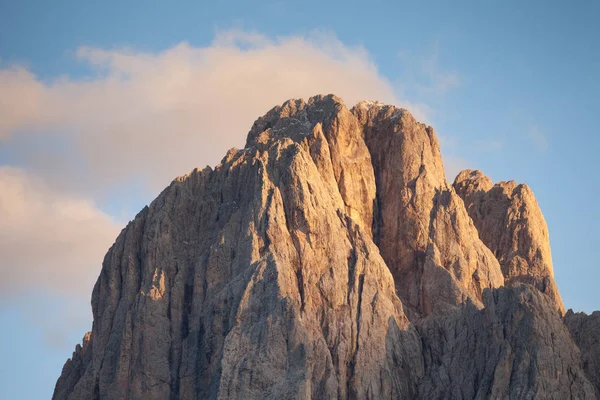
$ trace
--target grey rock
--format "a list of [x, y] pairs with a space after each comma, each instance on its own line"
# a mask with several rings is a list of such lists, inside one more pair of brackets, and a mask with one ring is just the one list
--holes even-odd
[[600, 398], [600, 311], [596, 311], [589, 315], [585, 313], [574, 313], [571, 309], [564, 315], [564, 322], [571, 334], [575, 342], [580, 349], [583, 369], [591, 383], [595, 385], [596, 392], [596, 396]]
[[231, 149], [216, 168], [197, 169], [175, 180], [123, 230], [107, 254], [92, 295], [93, 327], [65, 366], [55, 388], [54, 399], [312, 399], [469, 398], [594, 398], [593, 388], [583, 372], [580, 355], [551, 300], [532, 286], [505, 288], [501, 265], [479, 235], [461, 198], [445, 180], [437, 139], [432, 128], [416, 122], [406, 110], [364, 102], [349, 111], [340, 99], [331, 95], [288, 101], [254, 122], [243, 150]]
[[123, 231], [107, 255], [92, 297], [94, 319], [90, 361], [83, 370], [62, 374], [83, 376], [71, 390], [61, 387], [72, 382], [61, 378], [54, 398], [160, 399], [169, 398], [382, 398], [415, 396], [418, 379], [423, 373], [418, 335], [407, 319], [395, 291], [393, 278], [363, 225], [374, 199], [374, 184], [369, 154], [357, 129], [353, 138], [341, 116], [353, 117], [335, 97], [315, 97], [308, 103], [290, 101], [258, 121], [248, 137], [247, 150], [231, 150], [216, 169], [199, 170], [176, 180]]
[[531, 286], [521, 284], [516, 286], [484, 291], [484, 309], [480, 310], [470, 304], [464, 305], [443, 316], [430, 317], [417, 325], [422, 338], [426, 372], [424, 380], [419, 384], [420, 398], [432, 399], [595, 399], [593, 386], [586, 378], [580, 366], [580, 352], [572, 340], [558, 313], [554, 309], [552, 300]]

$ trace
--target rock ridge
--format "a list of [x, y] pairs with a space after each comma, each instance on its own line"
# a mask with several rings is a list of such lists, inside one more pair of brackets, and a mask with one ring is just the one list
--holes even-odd
[[531, 284], [553, 299], [556, 307], [563, 315], [565, 311], [561, 297], [555, 282], [549, 240], [548, 229], [545, 220], [531, 189], [526, 185], [510, 181], [493, 184], [491, 180], [480, 171], [464, 170], [455, 178], [454, 187], [465, 203], [468, 212], [478, 230], [481, 239], [492, 251], [500, 263], [507, 284], [518, 282]]

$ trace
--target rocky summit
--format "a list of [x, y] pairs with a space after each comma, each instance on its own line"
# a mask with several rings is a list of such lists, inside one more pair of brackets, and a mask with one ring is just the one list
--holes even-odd
[[361, 102], [349, 110], [335, 95], [288, 101], [255, 120], [243, 150], [231, 149], [216, 168], [206, 167], [176, 179], [126, 226], [108, 252], [92, 294], [93, 326], [63, 368], [53, 399], [592, 399], [600, 394], [600, 315], [566, 313], [554, 279], [547, 227], [530, 187], [510, 181], [495, 184], [479, 171], [462, 171], [452, 185], [446, 180], [438, 141], [432, 127], [417, 122], [407, 110], [372, 102]]

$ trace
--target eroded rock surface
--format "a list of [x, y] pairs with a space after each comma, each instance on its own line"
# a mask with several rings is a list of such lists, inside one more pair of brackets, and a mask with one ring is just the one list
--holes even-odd
[[581, 357], [583, 365], [583, 369], [589, 379], [595, 386], [596, 392], [596, 396], [600, 398], [600, 311], [596, 311], [589, 315], [585, 313], [575, 313], [570, 309], [564, 317], [564, 321], [570, 332], [575, 342], [581, 351]]
[[579, 352], [550, 299], [531, 286], [503, 288], [506, 274], [485, 240], [481, 240], [462, 199], [445, 180], [438, 142], [432, 128], [416, 122], [406, 110], [364, 101], [349, 111], [340, 99], [332, 95], [288, 101], [255, 121], [243, 150], [231, 149], [216, 168], [199, 169], [175, 180], [123, 230], [107, 254], [92, 295], [93, 328], [64, 367], [53, 396], [58, 399], [288, 399], [505, 398], [594, 398], [593, 388], [583, 373]]
[[[418, 335], [405, 316], [390, 273], [371, 238], [371, 218], [375, 189], [370, 158], [355, 120], [336, 98], [313, 98], [309, 104], [292, 100], [258, 120], [250, 133], [246, 150], [231, 150], [219, 166], [196, 171], [175, 181], [123, 231], [106, 257], [92, 300], [94, 319], [90, 359], [83, 372], [72, 373], [67, 365], [65, 375], [83, 375], [69, 394], [70, 398], [135, 398], [154, 399], [177, 398], [381, 398], [414, 396], [419, 376], [423, 373]], [[57, 388], [57, 398], [70, 391]]]
[[418, 325], [423, 339], [426, 371], [425, 378], [420, 384], [420, 399], [573, 399], [595, 398], [593, 385], [586, 378], [580, 366], [580, 351], [573, 342], [558, 313], [554, 310], [552, 300], [529, 285], [518, 285], [484, 292], [484, 309], [480, 310], [468, 303], [443, 316], [429, 318]]
[[394, 275], [399, 294], [409, 310], [421, 315], [427, 315], [434, 312], [442, 312], [469, 299], [481, 306], [482, 289], [502, 286], [504, 281], [498, 262], [488, 248], [479, 240], [476, 229], [466, 212], [462, 201], [446, 181], [438, 141], [432, 128], [416, 121], [409, 111], [375, 103], [361, 102], [352, 109], [363, 127], [365, 141], [370, 151], [373, 162], [377, 191], [377, 211], [373, 222], [375, 242], [388, 266]]
[[464, 201], [468, 212], [475, 224], [481, 239], [492, 251], [500, 263], [507, 284], [518, 283], [527, 283], [533, 285], [553, 299], [557, 309], [563, 314], [565, 310], [554, 277], [547, 224], [531, 189], [526, 184], [518, 184], [513, 181], [501, 182], [494, 185], [489, 178], [479, 171], [464, 170], [455, 178], [454, 188]]

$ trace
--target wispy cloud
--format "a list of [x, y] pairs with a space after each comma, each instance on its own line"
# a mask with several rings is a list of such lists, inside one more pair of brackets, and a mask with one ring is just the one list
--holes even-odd
[[528, 133], [528, 137], [533, 143], [533, 144], [538, 151], [543, 152], [548, 149], [548, 142], [546, 136], [542, 133], [537, 125], [534, 125], [529, 128]]
[[398, 55], [402, 68], [402, 75], [404, 79], [400, 83], [403, 90], [407, 92], [413, 92], [416, 98], [426, 103], [437, 102], [448, 92], [460, 86], [460, 77], [458, 73], [454, 71], [449, 71], [442, 67], [440, 60], [440, 44], [437, 40], [433, 45], [432, 49], [418, 54], [412, 53], [405, 51], [400, 51]]
[[446, 71], [441, 69], [439, 60], [440, 54], [440, 50], [439, 41], [436, 41], [432, 52], [421, 61], [421, 66], [424, 73], [428, 80], [428, 84], [419, 85], [420, 90], [425, 94], [435, 95], [438, 96], [443, 95], [449, 91], [456, 88], [460, 85], [459, 75], [455, 72], [451, 71]]
[[[99, 210], [90, 199], [56, 190], [39, 179], [18, 168], [0, 166], [0, 275], [0, 309], [12, 301], [13, 306], [22, 311], [24, 317], [42, 329], [43, 336], [57, 346], [64, 345], [58, 338], [63, 338], [74, 328], [89, 325], [90, 315], [89, 298], [95, 280], [100, 269], [103, 256], [115, 239], [123, 223], [115, 220]], [[50, 315], [56, 315], [56, 311], [48, 313], [48, 299], [52, 299], [54, 305], [59, 304], [59, 311], [64, 317], [60, 322]], [[35, 303], [29, 299], [38, 299]]]
[[483, 139], [476, 142], [473, 147], [473, 150], [477, 152], [490, 152], [502, 150], [504, 146], [504, 140], [497, 138], [486, 138], [488, 139]]
[[474, 168], [471, 163], [460, 155], [461, 153], [465, 154], [467, 153], [471, 154], [495, 152], [503, 149], [505, 140], [497, 138], [487, 138], [478, 140], [473, 143], [461, 143], [460, 137], [451, 135], [438, 135], [442, 152], [447, 181], [448, 180], [451, 184], [460, 171], [469, 168]]
[[79, 196], [57, 191], [39, 179], [18, 168], [0, 166], [0, 272], [4, 278], [0, 282], [0, 299], [16, 294], [21, 294], [30, 290], [40, 290], [61, 295], [72, 293], [89, 294], [104, 254], [123, 225], [97, 209], [92, 201]]
[[451, 154], [443, 155], [444, 168], [446, 179], [449, 183], [453, 183], [454, 180], [459, 173], [461, 171], [470, 167], [470, 163], [466, 160], [461, 157]]
[[378, 100], [409, 108], [418, 119], [426, 119], [425, 107], [407, 102], [399, 96], [392, 84], [378, 72], [377, 66], [364, 48], [345, 45], [331, 34], [315, 33], [306, 37], [292, 36], [274, 40], [257, 33], [232, 30], [218, 33], [212, 45], [194, 48], [185, 42], [159, 53], [138, 52], [130, 49], [103, 49], [82, 46], [75, 53], [78, 60], [92, 66], [92, 75], [84, 78], [62, 77], [51, 82], [39, 80], [26, 66], [0, 67], [0, 147], [5, 153], [18, 155], [19, 167], [0, 166], [0, 262], [2, 301], [30, 290], [87, 305], [92, 284], [99, 272], [103, 256], [123, 224], [100, 211], [93, 200], [109, 195], [130, 184], [144, 182], [155, 194], [174, 177], [186, 173], [194, 167], [217, 163], [229, 147], [243, 147], [247, 133], [255, 119], [272, 107], [290, 98], [305, 98], [320, 93], [336, 93], [350, 105], [364, 99]]
[[[335, 93], [342, 97], [350, 106], [362, 99], [378, 100], [407, 107], [420, 119], [424, 117], [420, 108], [398, 98], [390, 82], [378, 73], [377, 67], [364, 48], [346, 46], [331, 35], [317, 33], [308, 37], [290, 37], [273, 40], [259, 34], [236, 31], [219, 33], [211, 46], [198, 48], [183, 43], [160, 53], [142, 53], [129, 50], [108, 50], [86, 47], [77, 50], [78, 59], [96, 67], [97, 75], [83, 79], [62, 78], [49, 84], [42, 82], [25, 69], [16, 67], [0, 70], [0, 137], [6, 141], [12, 136], [39, 133], [61, 137], [74, 149], [71, 163], [61, 154], [50, 177], [47, 166], [28, 166], [37, 174], [50, 181], [60, 175], [63, 184], [70, 184], [78, 190], [93, 191], [141, 177], [149, 179], [155, 190], [164, 187], [172, 177], [185, 173], [199, 165], [216, 164], [228, 148], [243, 146], [246, 133], [255, 119], [273, 106], [291, 98], [305, 98], [318, 93]], [[86, 161], [74, 168], [75, 158]], [[84, 187], [87, 182], [94, 182], [93, 187]]]

